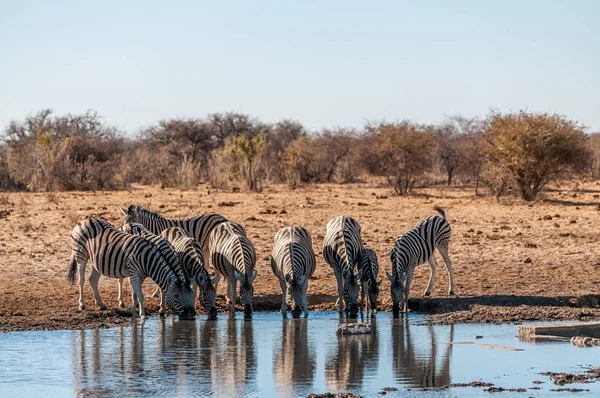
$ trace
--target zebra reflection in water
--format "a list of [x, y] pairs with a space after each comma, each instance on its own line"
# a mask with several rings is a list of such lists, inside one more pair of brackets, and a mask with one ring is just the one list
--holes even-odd
[[392, 341], [393, 367], [398, 382], [415, 388], [428, 387], [438, 387], [450, 384], [450, 358], [452, 350], [452, 344], [441, 344], [445, 342], [454, 342], [454, 325], [449, 325], [448, 336], [439, 340], [437, 335], [440, 331], [440, 326], [436, 328], [432, 325], [422, 326], [410, 325], [407, 318], [393, 320], [392, 329]]
[[[340, 336], [337, 340], [337, 345], [333, 351], [326, 356], [325, 375], [329, 389], [340, 390], [349, 390], [360, 388], [366, 375], [365, 368], [374, 375], [377, 373], [379, 361], [379, 335], [377, 332], [377, 319], [373, 318], [369, 320], [374, 332], [371, 334], [351, 336]], [[347, 319], [339, 318], [339, 324], [356, 323], [356, 319]]]
[[282, 325], [282, 335], [279, 343], [274, 344], [274, 369], [275, 379], [278, 389], [278, 394], [285, 396], [299, 396], [299, 389], [308, 385], [312, 385], [316, 368], [316, 350], [313, 342], [308, 339], [308, 319], [284, 319]]

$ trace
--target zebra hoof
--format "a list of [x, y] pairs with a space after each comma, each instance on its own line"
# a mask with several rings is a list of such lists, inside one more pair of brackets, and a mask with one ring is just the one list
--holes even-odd
[[100, 310], [103, 311], [107, 310], [107, 306], [104, 304], [100, 304], [99, 307]]
[[118, 306], [119, 308], [124, 309], [125, 307], [124, 303], [123, 302], [119, 302]]
[[86, 309], [86, 306], [82, 304], [80, 305], [79, 306], [79, 311], [82, 311]]
[[454, 291], [449, 291], [449, 293], [447, 294], [451, 295], [455, 295]]
[[425, 292], [424, 295], [425, 297], [429, 297], [430, 296], [430, 292]]

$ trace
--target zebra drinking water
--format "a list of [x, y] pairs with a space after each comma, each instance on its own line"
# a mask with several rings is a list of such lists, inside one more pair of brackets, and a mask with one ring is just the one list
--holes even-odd
[[359, 287], [358, 283], [361, 277], [361, 270], [355, 276], [354, 269], [359, 259], [359, 255], [364, 246], [360, 234], [360, 226], [356, 220], [346, 216], [338, 216], [327, 223], [323, 247], [323, 255], [325, 260], [332, 268], [337, 281], [338, 293], [338, 301], [337, 299], [338, 310], [341, 314], [345, 309], [346, 314], [355, 317], [358, 311], [357, 306]]
[[429, 216], [421, 219], [408, 231], [397, 238], [390, 254], [392, 266], [392, 274], [386, 273], [388, 278], [391, 282], [391, 291], [394, 316], [397, 316], [402, 305], [403, 312], [407, 312], [409, 293], [415, 267], [428, 261], [431, 268], [431, 276], [424, 295], [429, 296], [435, 280], [437, 266], [434, 255], [435, 248], [438, 249], [446, 265], [449, 277], [449, 295], [454, 294], [454, 284], [452, 274], [452, 264], [448, 252], [451, 229], [444, 210], [437, 206], [433, 208], [441, 215]]
[[383, 280], [381, 279], [377, 281], [379, 267], [376, 253], [371, 249], [364, 248], [361, 252], [359, 257], [358, 268], [361, 272], [361, 306], [361, 312], [364, 311], [365, 303], [365, 297], [367, 300], [367, 314], [371, 310], [374, 315], [377, 311], [377, 303], [380, 286]]
[[299, 317], [302, 307], [305, 317], [308, 316], [308, 305], [307, 294], [308, 280], [315, 270], [316, 264], [316, 259], [314, 251], [312, 247], [312, 239], [309, 231], [302, 227], [295, 226], [283, 228], [276, 233], [274, 239], [274, 246], [271, 261], [271, 268], [279, 280], [282, 292], [282, 302], [281, 311], [285, 316], [288, 307], [287, 300], [290, 295], [293, 306], [292, 315], [295, 318]]
[[200, 301], [202, 305], [209, 313], [209, 318], [215, 319], [217, 315], [217, 309], [215, 304], [216, 296], [216, 289], [221, 276], [218, 275], [212, 280], [205, 267], [203, 252], [197, 240], [193, 238], [184, 230], [178, 227], [172, 227], [165, 230], [161, 233], [161, 237], [167, 240], [173, 247], [181, 263], [184, 274], [192, 281], [194, 296], [196, 298], [196, 286], [200, 286]]
[[227, 281], [227, 294], [231, 307], [230, 314], [235, 315], [236, 287], [238, 280], [240, 283], [240, 299], [244, 307], [244, 312], [246, 317], [251, 317], [252, 313], [253, 282], [259, 273], [254, 270], [256, 262], [256, 252], [254, 247], [246, 235], [245, 229], [239, 224], [232, 222], [223, 222], [215, 227], [210, 234], [209, 245], [212, 256], [212, 263], [215, 268]]
[[[143, 237], [154, 245], [161, 253], [179, 276], [185, 276], [179, 259], [173, 248], [169, 242], [159, 236], [152, 233], [140, 224], [136, 223], [127, 223], [120, 229], [123, 231], [134, 235]], [[160, 291], [160, 309], [159, 314], [164, 315], [166, 311], [164, 292], [158, 287], [156, 292], [151, 297], [155, 297], [157, 292]], [[122, 295], [122, 290], [123, 278], [118, 278], [118, 299], [119, 307], [123, 308], [124, 306]]]
[[74, 283], [76, 271], [79, 271], [79, 310], [85, 309], [83, 290], [86, 266], [89, 259], [93, 268], [89, 280], [94, 293], [96, 304], [102, 309], [107, 309], [100, 297], [98, 289], [98, 282], [100, 275], [112, 278], [131, 278], [133, 304], [130, 311], [135, 315], [136, 300], [140, 306], [139, 313], [140, 317], [145, 318], [143, 303], [142, 283], [146, 277], [150, 277], [165, 292], [167, 305], [181, 318], [193, 316], [194, 312], [192, 293], [188, 283], [178, 275], [158, 249], [146, 239], [120, 231], [106, 221], [92, 218], [81, 222], [73, 229], [71, 234], [72, 248], [69, 273], [67, 278], [69, 282]]

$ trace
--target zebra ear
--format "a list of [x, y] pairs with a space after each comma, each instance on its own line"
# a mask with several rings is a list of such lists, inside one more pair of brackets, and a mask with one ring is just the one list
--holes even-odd
[[243, 278], [241, 274], [236, 271], [234, 271], [234, 275], [236, 280], [241, 281], [242, 281]]
[[199, 285], [203, 285], [206, 281], [206, 276], [202, 273], [201, 273], [196, 277]]
[[248, 280], [250, 284], [251, 283], [256, 279], [256, 278], [258, 274], [258, 271], [255, 271], [249, 278]]
[[136, 214], [140, 212], [141, 210], [141, 206], [138, 205], [135, 209], [135, 212]]
[[128, 209], [126, 209], [122, 207], [120, 207], [120, 209], [123, 214], [124, 215], [128, 215]]
[[215, 288], [216, 289], [220, 280], [221, 276], [220, 274], [218, 275], [214, 278], [211, 281], [212, 284]]
[[392, 275], [388, 272], [386, 270], [386, 275], [388, 279], [392, 282], [394, 282], [394, 278], [393, 275]]
[[383, 279], [380, 279], [377, 283], [378, 288], [380, 285], [381, 287], [381, 285], [383, 281]]
[[293, 280], [290, 274], [286, 274], [285, 277], [286, 282], [290, 284], [294, 281]]

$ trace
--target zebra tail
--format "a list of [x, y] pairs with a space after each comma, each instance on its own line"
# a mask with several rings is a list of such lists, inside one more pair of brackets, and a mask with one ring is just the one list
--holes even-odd
[[75, 280], [75, 276], [77, 269], [77, 263], [74, 251], [71, 255], [70, 260], [70, 266], [67, 278], [67, 281], [72, 284], [74, 284]]
[[441, 216], [446, 219], [446, 214], [444, 210], [440, 207], [435, 205], [433, 209], [439, 213], [440, 213]]

